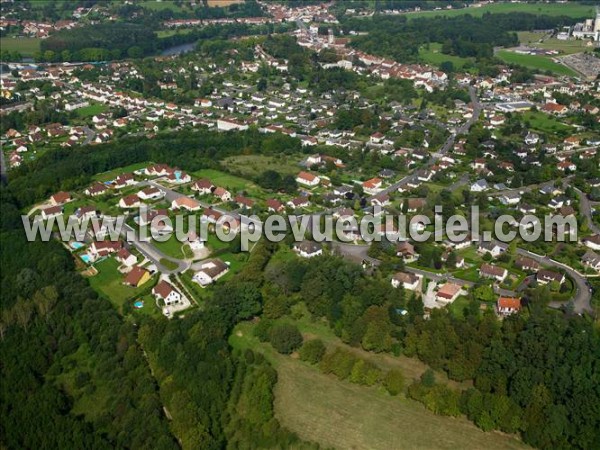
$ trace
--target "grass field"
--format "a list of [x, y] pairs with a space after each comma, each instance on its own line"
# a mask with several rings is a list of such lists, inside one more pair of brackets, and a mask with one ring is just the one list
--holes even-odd
[[170, 8], [173, 12], [181, 12], [184, 10], [180, 6], [176, 5], [173, 1], [151, 0], [145, 0], [141, 2], [140, 1], [139, 5], [146, 8], [157, 11], [162, 11]]
[[107, 108], [107, 106], [99, 103], [92, 103], [90, 105], [76, 110], [76, 113], [79, 118], [86, 118], [103, 113]]
[[227, 158], [223, 161], [223, 165], [229, 170], [242, 174], [243, 176], [252, 177], [256, 176], [267, 170], [273, 170], [283, 175], [296, 175], [300, 169], [298, 165], [302, 157], [283, 155], [275, 156], [253, 155], [240, 155]]
[[563, 131], [569, 131], [573, 128], [561, 122], [553, 116], [537, 111], [529, 111], [522, 114], [523, 120], [528, 122], [533, 129], [548, 133], [553, 133]]
[[99, 274], [88, 279], [92, 288], [109, 299], [118, 310], [122, 313], [122, 307], [125, 302], [129, 300], [133, 301], [133, 299], [148, 291], [153, 284], [153, 280], [149, 281], [139, 288], [134, 288], [121, 284], [125, 276], [118, 271], [119, 263], [112, 257], [95, 264]]
[[166, 255], [175, 258], [181, 259], [186, 257], [182, 247], [189, 244], [185, 244], [177, 240], [174, 233], [167, 241], [161, 242], [156, 241], [152, 241], [152, 243], [158, 250], [162, 252]]
[[41, 39], [37, 38], [31, 38], [27, 37], [21, 38], [4, 37], [0, 39], [0, 48], [4, 51], [16, 51], [20, 52], [22, 56], [32, 56], [36, 52], [40, 51], [40, 45]]
[[550, 57], [533, 55], [526, 55], [504, 50], [497, 53], [496, 56], [507, 63], [512, 64], [517, 64], [531, 69], [535, 69], [543, 71], [550, 71], [558, 75], [577, 76], [576, 72], [569, 68], [553, 61], [552, 61]]
[[559, 40], [555, 38], [545, 39], [541, 42], [538, 42], [547, 35], [545, 33], [523, 32], [517, 32], [520, 43], [543, 49], [554, 50], [561, 52], [561, 54], [568, 54], [579, 53], [590, 49], [585, 43], [589, 41], [577, 40], [566, 40], [568, 41]]
[[[236, 348], [250, 348], [263, 352], [278, 371], [278, 382], [275, 389], [275, 413], [281, 424], [305, 439], [316, 442], [327, 448], [352, 449], [366, 448], [371, 449], [388, 449], [392, 448], [413, 449], [517, 449], [526, 447], [512, 437], [497, 433], [484, 433], [464, 418], [451, 418], [434, 415], [417, 402], [400, 397], [391, 397], [380, 388], [366, 388], [325, 375], [307, 364], [291, 357], [279, 355], [267, 344], [261, 344], [251, 334], [251, 324], [244, 323], [235, 328], [229, 342]], [[411, 374], [405, 372], [407, 378], [411, 378]]]
[[561, 15], [578, 18], [591, 18], [595, 16], [595, 8], [591, 5], [583, 5], [572, 2], [565, 4], [551, 4], [541, 3], [529, 4], [521, 3], [517, 4], [513, 3], [499, 3], [491, 4], [480, 7], [474, 7], [450, 10], [428, 11], [415, 12], [407, 14], [409, 18], [413, 18], [443, 16], [450, 17], [468, 14], [478, 17], [488, 12], [495, 13], [503, 13], [518, 12], [542, 15], [558, 16]]
[[118, 176], [118, 175], [126, 173], [130, 173], [136, 170], [144, 168], [152, 164], [151, 162], [144, 162], [140, 163], [137, 163], [101, 173], [94, 176], [93, 178], [94, 180], [103, 182], [112, 180]]
[[442, 62], [449, 61], [453, 63], [455, 67], [459, 69], [463, 67], [465, 63], [472, 61], [471, 59], [459, 57], [460, 56], [447, 55], [441, 52], [442, 45], [438, 43], [431, 43], [428, 50], [423, 45], [419, 50], [419, 57], [425, 62], [434, 65], [439, 66]]

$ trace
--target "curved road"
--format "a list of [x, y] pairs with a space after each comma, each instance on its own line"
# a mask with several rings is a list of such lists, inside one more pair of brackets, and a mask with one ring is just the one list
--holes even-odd
[[[528, 257], [546, 266], [562, 269], [566, 271], [568, 275], [574, 282], [577, 290], [572, 300], [575, 312], [580, 314], [586, 312], [593, 313], [593, 309], [591, 306], [591, 291], [585, 278], [572, 268], [564, 264], [554, 260], [546, 256], [536, 254], [523, 249], [516, 249], [519, 255]], [[368, 256], [369, 245], [357, 245], [348, 243], [332, 242], [331, 247], [338, 250], [340, 254], [356, 262], [367, 261], [375, 265], [379, 265], [381, 261]], [[423, 275], [438, 281], [444, 279], [463, 285], [472, 286], [473, 283], [460, 279], [454, 277], [448, 274], [441, 274], [413, 268], [406, 267], [406, 271], [417, 274]], [[501, 295], [514, 295], [513, 292], [501, 289], [495, 291]], [[563, 304], [554, 304], [553, 307], [559, 307]]]

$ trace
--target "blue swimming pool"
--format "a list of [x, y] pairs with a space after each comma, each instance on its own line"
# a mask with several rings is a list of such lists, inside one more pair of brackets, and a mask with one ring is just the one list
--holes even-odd
[[91, 259], [90, 255], [86, 254], [81, 254], [80, 257], [86, 264], [90, 264], [91, 263]]
[[136, 309], [140, 309], [144, 306], [144, 302], [140, 300], [135, 302], [134, 301], [134, 306]]
[[77, 250], [85, 246], [85, 244], [80, 242], [74, 241], [69, 244], [72, 249]]

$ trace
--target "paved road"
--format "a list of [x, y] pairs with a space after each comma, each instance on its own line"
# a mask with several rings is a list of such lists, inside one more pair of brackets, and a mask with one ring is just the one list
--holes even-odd
[[592, 294], [585, 278], [572, 268], [560, 262], [553, 260], [547, 256], [544, 256], [533, 253], [523, 249], [517, 249], [517, 254], [531, 258], [544, 265], [562, 269], [564, 269], [569, 276], [574, 281], [577, 290], [574, 297], [571, 300], [574, 306], [574, 310], [576, 313], [593, 312], [593, 308], [591, 306], [591, 300]]
[[590, 201], [585, 193], [578, 189], [574, 188], [578, 194], [580, 199], [579, 205], [581, 217], [582, 216], [586, 217], [588, 224], [589, 229], [596, 234], [600, 234], [600, 228], [595, 223], [593, 219], [592, 212], [592, 206]]
[[[548, 257], [535, 254], [523, 249], [517, 249], [517, 254], [529, 257], [546, 266], [564, 269], [570, 277], [575, 283], [577, 290], [576, 294], [572, 299], [575, 313], [593, 312], [591, 305], [591, 292], [587, 284], [586, 279], [573, 269], [565, 264], [555, 261]], [[334, 242], [331, 247], [338, 250], [340, 254], [354, 261], [366, 260], [370, 262], [374, 265], [379, 265], [380, 261], [368, 256], [368, 245], [357, 245], [344, 243]], [[437, 273], [410, 267], [405, 267], [406, 271], [424, 276], [435, 281], [441, 281], [446, 280], [464, 286], [471, 287], [475, 284], [469, 281], [463, 280], [444, 273]], [[496, 294], [506, 296], [513, 296], [517, 294], [512, 291], [495, 287], [494, 290]], [[563, 305], [556, 304], [551, 306], [558, 307]]]
[[92, 130], [91, 130], [87, 125], [83, 127], [83, 130], [86, 135], [86, 138], [82, 145], [86, 145], [90, 144], [93, 139], [94, 139], [95, 135], [94, 131]]
[[[472, 86], [468, 87], [470, 97], [474, 108], [472, 116], [462, 125], [457, 129], [456, 133], [451, 134], [438, 152], [432, 154], [427, 163], [423, 166], [419, 167], [419, 170], [432, 166], [450, 150], [454, 145], [457, 135], [465, 134], [478, 119], [483, 108], [477, 96], [476, 89]], [[403, 185], [408, 181], [415, 179], [414, 172], [397, 181], [393, 184], [379, 192], [377, 195], [385, 194], [389, 194], [396, 191], [399, 187]], [[369, 203], [374, 196], [368, 198]]]

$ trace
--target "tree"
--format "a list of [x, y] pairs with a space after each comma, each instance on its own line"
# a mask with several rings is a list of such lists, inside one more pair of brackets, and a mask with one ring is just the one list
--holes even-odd
[[300, 359], [308, 362], [311, 364], [316, 364], [320, 362], [322, 358], [325, 353], [325, 346], [323, 342], [319, 339], [313, 339], [308, 341], [303, 344], [300, 350]]
[[387, 391], [393, 396], [395, 396], [401, 393], [404, 387], [404, 376], [399, 370], [393, 369], [388, 371], [385, 375], [383, 379], [383, 384]]
[[455, 68], [453, 62], [451, 61], [443, 61], [440, 65], [440, 70], [448, 74], [455, 72]]
[[302, 344], [303, 339], [301, 334], [296, 326], [288, 323], [284, 323], [282, 324], [277, 324], [272, 327], [269, 334], [271, 344], [279, 353], [286, 354], [290, 354]]
[[131, 46], [127, 51], [127, 53], [130, 58], [141, 58], [143, 55], [144, 54], [142, 48], [138, 46]]

